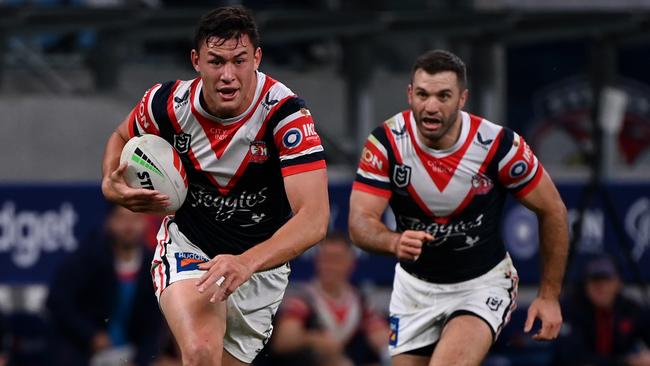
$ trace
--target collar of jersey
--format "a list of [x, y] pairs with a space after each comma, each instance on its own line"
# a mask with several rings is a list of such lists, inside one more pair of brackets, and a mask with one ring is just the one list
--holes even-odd
[[249, 114], [255, 106], [255, 101], [257, 101], [263, 88], [266, 75], [259, 71], [256, 71], [257, 79], [257, 83], [255, 93], [250, 105], [248, 107], [243, 113], [237, 116], [225, 119], [214, 116], [204, 109], [200, 102], [200, 98], [202, 94], [202, 88], [203, 80], [199, 81], [197, 93], [195, 93], [195, 97], [193, 101], [195, 108], [200, 114], [206, 118], [220, 123], [226, 125], [236, 123]]

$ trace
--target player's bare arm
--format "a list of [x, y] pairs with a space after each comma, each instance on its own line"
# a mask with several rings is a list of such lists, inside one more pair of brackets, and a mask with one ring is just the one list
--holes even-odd
[[213, 302], [217, 300], [223, 301], [255, 272], [276, 267], [296, 257], [325, 237], [329, 220], [329, 205], [327, 187], [327, 176], [325, 168], [284, 177], [284, 182], [288, 200], [295, 215], [288, 221], [269, 239], [253, 247], [240, 255], [219, 255], [198, 267], [207, 271], [196, 283], [200, 292], [210, 289], [210, 285], [218, 281], [223, 277], [223, 281], [211, 299]]
[[562, 323], [562, 318], [559, 300], [566, 264], [568, 249], [568, 228], [566, 208], [555, 186], [545, 171], [542, 179], [537, 187], [519, 201], [536, 214], [539, 222], [540, 244], [542, 263], [541, 279], [538, 295], [529, 308], [524, 331], [529, 332], [532, 328], [535, 319], [540, 319], [542, 323], [541, 329], [532, 338], [536, 340], [549, 340], [557, 337]]
[[363, 249], [373, 252], [394, 255], [399, 259], [416, 260], [421, 253], [423, 243], [434, 239], [431, 235], [423, 231], [417, 231], [407, 230], [400, 234], [391, 230], [384, 225], [381, 218], [388, 204], [388, 199], [362, 191], [353, 189], [350, 200], [349, 229], [351, 238], [354, 243]]
[[120, 155], [124, 146], [129, 139], [128, 128], [128, 124], [132, 117], [130, 114], [119, 125], [109, 138], [105, 150], [102, 165], [102, 191], [107, 200], [125, 207], [136, 212], [158, 212], [163, 211], [165, 207], [169, 205], [169, 197], [155, 190], [149, 190], [141, 188], [136, 189], [128, 186], [124, 179], [124, 174], [127, 167], [126, 163], [119, 165]]

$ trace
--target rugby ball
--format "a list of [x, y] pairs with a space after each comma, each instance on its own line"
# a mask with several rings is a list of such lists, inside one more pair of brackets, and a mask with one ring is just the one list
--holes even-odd
[[157, 135], [145, 134], [131, 138], [125, 145], [120, 156], [120, 164], [126, 161], [128, 164], [124, 176], [126, 183], [133, 188], [141, 188], [155, 190], [170, 197], [171, 204], [165, 212], [174, 212], [181, 207], [187, 195], [188, 185], [187, 175], [177, 152], [167, 141]]

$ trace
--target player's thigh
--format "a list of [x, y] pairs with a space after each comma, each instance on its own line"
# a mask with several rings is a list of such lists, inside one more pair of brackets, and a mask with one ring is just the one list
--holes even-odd
[[448, 321], [443, 330], [439, 341], [435, 349], [429, 366], [477, 366], [481, 364], [493, 342], [493, 337], [491, 328], [484, 320], [474, 315], [468, 314], [454, 317]]
[[405, 353], [392, 356], [391, 361], [392, 366], [427, 366], [430, 360], [430, 357]]
[[212, 347], [220, 353], [223, 348], [223, 340], [226, 328], [226, 302], [210, 303], [210, 298], [216, 289], [209, 288], [203, 293], [198, 292], [194, 279], [187, 279], [174, 282], [165, 289], [160, 297], [160, 307], [175, 338], [185, 356], [194, 349], [202, 347]]
[[250, 364], [246, 363], [245, 363], [236, 358], [226, 351], [227, 352], [223, 352], [222, 362], [222, 366], [245, 366]]

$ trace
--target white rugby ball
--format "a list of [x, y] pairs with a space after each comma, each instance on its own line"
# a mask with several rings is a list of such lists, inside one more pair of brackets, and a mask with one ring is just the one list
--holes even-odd
[[188, 185], [187, 175], [177, 152], [167, 141], [157, 135], [145, 134], [131, 138], [125, 145], [120, 156], [120, 164], [126, 161], [128, 165], [124, 175], [127, 184], [133, 188], [143, 188], [157, 191], [170, 197], [171, 204], [166, 211], [172, 213], [181, 207], [187, 195]]

